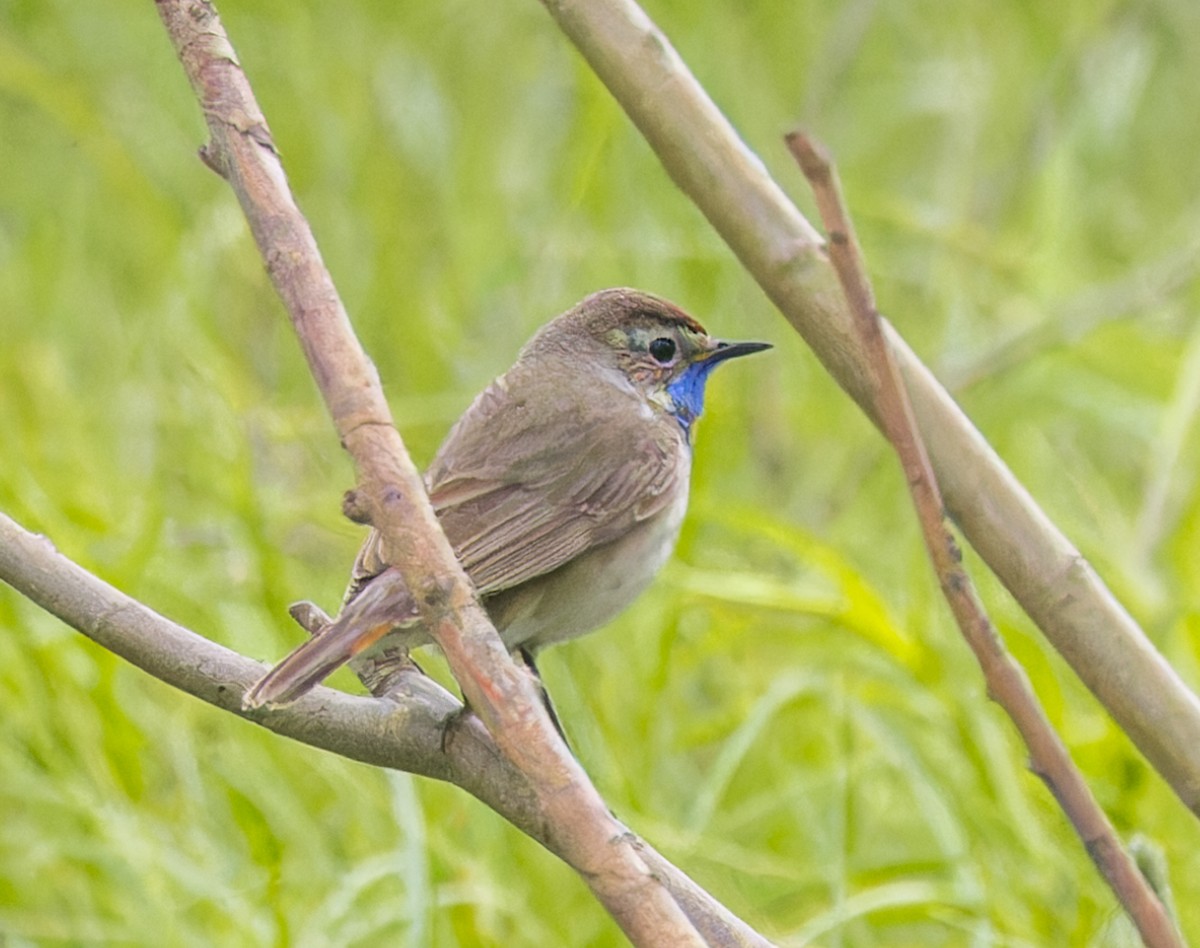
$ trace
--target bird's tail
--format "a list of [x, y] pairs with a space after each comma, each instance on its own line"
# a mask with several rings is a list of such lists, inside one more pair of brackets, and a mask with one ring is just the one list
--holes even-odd
[[355, 656], [371, 646], [391, 629], [411, 623], [416, 617], [415, 602], [396, 571], [389, 569], [367, 584], [332, 623], [288, 654], [249, 690], [243, 699], [243, 708], [248, 710], [268, 706], [275, 707], [285, 705], [298, 699]]

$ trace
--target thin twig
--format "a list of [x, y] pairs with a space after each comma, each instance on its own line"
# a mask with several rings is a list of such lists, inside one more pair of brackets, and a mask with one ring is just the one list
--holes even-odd
[[376, 581], [400, 583], [416, 597], [424, 624], [441, 648], [473, 711], [480, 716], [506, 757], [527, 777], [560, 850], [636, 945], [701, 945], [701, 938], [667, 890], [647, 868], [576, 761], [561, 742], [538, 699], [532, 681], [511, 660], [448, 543], [427, 500], [419, 475], [394, 426], [376, 373], [356, 337], [308, 225], [294, 201], [268, 127], [212, 4], [203, 0], [158, 0], [157, 7], [201, 106], [211, 137], [203, 152], [206, 163], [226, 178], [238, 197], [274, 285], [281, 296], [341, 440], [357, 467], [360, 492], [371, 521], [381, 534], [384, 557], [394, 567]]
[[876, 368], [875, 410], [885, 436], [893, 444], [904, 470], [930, 558], [954, 617], [983, 671], [989, 694], [1014, 722], [1029, 751], [1032, 770], [1044, 780], [1082, 839], [1086, 850], [1112, 888], [1150, 948], [1180, 948], [1182, 943], [1164, 908], [1119, 841], [1114, 830], [1043, 711], [1021, 667], [1011, 657], [987, 615], [962, 562], [961, 554], [945, 516], [940, 490], [925, 449], [898, 366], [884, 337], [881, 319], [835, 171], [823, 149], [803, 132], [788, 134], [787, 145], [811, 185], [828, 237], [828, 252], [846, 296], [867, 356]]

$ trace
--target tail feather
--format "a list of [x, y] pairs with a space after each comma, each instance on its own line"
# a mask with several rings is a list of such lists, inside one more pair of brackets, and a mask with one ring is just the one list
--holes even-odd
[[394, 571], [388, 570], [367, 585], [330, 625], [296, 648], [253, 685], [243, 699], [243, 708], [247, 710], [285, 705], [298, 699], [355, 656], [372, 645], [393, 628], [404, 625], [416, 616], [413, 600]]

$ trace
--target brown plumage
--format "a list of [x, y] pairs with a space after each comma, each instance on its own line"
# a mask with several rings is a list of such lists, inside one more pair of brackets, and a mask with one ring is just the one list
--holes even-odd
[[[699, 413], [706, 374], [721, 360], [767, 348], [759, 343], [726, 344], [710, 338], [699, 323], [670, 302], [636, 290], [614, 289], [594, 294], [541, 329], [522, 350], [514, 366], [485, 389], [452, 428], [425, 476], [429, 496], [444, 530], [508, 647], [532, 653], [547, 644], [583, 634], [607, 622], [636, 598], [671, 554], [686, 508], [691, 457], [690, 424]], [[390, 629], [411, 649], [430, 640], [416, 624], [413, 604], [378, 592], [371, 580], [387, 568], [379, 553], [379, 537], [372, 531], [358, 557], [342, 612], [328, 628], [296, 649], [252, 689], [244, 701], [248, 707], [292, 701]]]

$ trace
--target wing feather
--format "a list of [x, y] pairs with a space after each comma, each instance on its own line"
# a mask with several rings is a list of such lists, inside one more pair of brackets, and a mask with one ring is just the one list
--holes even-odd
[[[689, 449], [680, 426], [653, 411], [631, 387], [612, 384], [564, 393], [543, 379], [502, 377], [486, 389], [452, 429], [425, 477], [431, 500], [453, 548], [482, 596], [513, 587], [557, 568], [589, 549], [620, 537], [639, 522], [665, 509], [673, 500], [690, 463]], [[368, 579], [387, 567], [380, 557], [378, 535], [372, 532], [357, 560], [348, 598], [352, 598]], [[610, 423], [614, 411], [624, 414], [620, 426]], [[515, 389], [525, 395], [519, 401], [510, 393]]]

